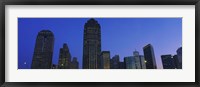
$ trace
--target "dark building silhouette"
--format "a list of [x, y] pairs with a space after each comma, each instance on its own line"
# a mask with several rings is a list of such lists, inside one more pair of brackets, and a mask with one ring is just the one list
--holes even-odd
[[101, 53], [100, 60], [101, 64], [100, 65], [101, 67], [99, 68], [104, 69], [110, 69], [110, 51], [102, 51]]
[[71, 69], [79, 69], [79, 62], [78, 62], [76, 57], [73, 57], [73, 59], [71, 63]]
[[175, 67], [176, 69], [180, 69], [180, 65], [181, 66], [179, 62], [178, 57], [179, 56], [175, 55], [173, 56]]
[[124, 62], [119, 62], [119, 69], [125, 69], [126, 67]]
[[144, 47], [143, 48], [144, 56], [146, 63], [146, 69], [157, 69], [156, 63], [155, 56], [153, 48], [154, 47], [150, 44], [149, 44]]
[[113, 69], [119, 69], [120, 60], [118, 59], [120, 59], [119, 55], [115, 55], [115, 57], [114, 55], [110, 61], [110, 68]]
[[179, 63], [179, 69], [182, 69], [182, 47], [181, 47], [179, 48], [178, 48], [176, 52], [177, 52], [177, 55]]
[[36, 39], [36, 42], [34, 50], [32, 62], [31, 67], [33, 69], [51, 69], [52, 65], [52, 61], [54, 46], [54, 37], [53, 33], [49, 30], [43, 30], [39, 32]]
[[168, 54], [170, 55], [161, 55], [162, 62], [163, 66], [163, 69], [175, 69], [175, 62], [173, 57], [171, 56], [173, 55]]
[[83, 69], [95, 69], [100, 68], [100, 62], [99, 58], [100, 60], [101, 48], [101, 31], [100, 27], [101, 28], [99, 24], [96, 20], [92, 18], [93, 19], [90, 19], [86, 22], [88, 23], [85, 23], [84, 29], [84, 33], [83, 48]]
[[63, 43], [63, 48], [60, 48], [59, 56], [58, 67], [60, 69], [69, 69], [70, 67], [71, 59], [71, 55], [68, 47], [66, 43], [64, 45]]

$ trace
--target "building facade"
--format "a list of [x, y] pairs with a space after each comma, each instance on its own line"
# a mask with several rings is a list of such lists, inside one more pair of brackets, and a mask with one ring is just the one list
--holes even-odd
[[108, 51], [102, 51], [101, 54], [100, 59], [101, 65], [100, 63], [101, 69], [110, 69], [110, 52]]
[[36, 39], [36, 42], [33, 55], [31, 67], [33, 69], [51, 69], [52, 67], [53, 49], [54, 51], [54, 34], [49, 30], [43, 30], [39, 32]]
[[135, 59], [136, 69], [146, 69], [146, 67], [145, 60], [143, 55], [139, 55], [139, 52], [138, 51], [134, 51], [133, 54], [133, 55]]
[[79, 63], [77, 59], [77, 57], [73, 57], [73, 59], [71, 63], [71, 69], [79, 69]]
[[179, 62], [178, 57], [179, 56], [175, 55], [173, 57], [176, 70], [177, 69], [181, 69], [180, 66], [181, 66]]
[[125, 63], [123, 62], [119, 62], [119, 69], [126, 69]]
[[124, 57], [125, 68], [128, 69], [136, 69], [135, 59], [134, 56], [127, 56], [129, 57]]
[[173, 57], [171, 56], [173, 55], [168, 54], [170, 55], [161, 55], [162, 62], [163, 66], [163, 69], [175, 69], [175, 62]]
[[83, 48], [83, 69], [95, 69], [100, 68], [100, 62], [99, 58], [100, 60], [101, 48], [101, 29], [100, 25], [96, 20], [92, 18], [93, 19], [89, 19], [85, 24], [84, 29], [84, 33]]
[[60, 48], [59, 56], [58, 67], [60, 69], [70, 69], [71, 57], [71, 55], [68, 47], [66, 43], [64, 45], [63, 43], [63, 48]]
[[144, 47], [143, 48], [144, 56], [146, 64], [146, 69], [157, 69], [155, 57], [153, 46], [150, 44], [149, 44]]
[[120, 61], [119, 59], [120, 59], [119, 55], [114, 55], [116, 56], [113, 56], [110, 62], [110, 68], [113, 69], [119, 69], [119, 65]]
[[141, 69], [146, 69], [145, 59], [143, 55], [139, 55], [140, 61]]
[[141, 66], [139, 53], [138, 51], [134, 51], [133, 54], [135, 61], [136, 66], [135, 64], [136, 68], [137, 69], [141, 69]]
[[179, 63], [179, 68], [182, 69], [182, 47], [181, 47], [179, 48], [178, 48], [176, 52], [177, 52], [177, 55]]

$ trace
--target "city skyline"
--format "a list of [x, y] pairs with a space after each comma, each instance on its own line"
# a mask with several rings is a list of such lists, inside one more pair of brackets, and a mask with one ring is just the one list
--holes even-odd
[[[119, 55], [120, 57], [120, 61], [122, 61], [124, 57], [133, 55], [133, 51], [135, 51], [135, 49], [140, 52], [139, 53], [139, 54], [144, 55], [142, 51], [140, 49], [146, 45], [149, 44], [153, 44], [155, 50], [161, 46], [154, 45], [155, 42], [154, 42], [156, 39], [157, 43], [163, 44], [162, 43], [162, 39], [167, 40], [167, 43], [170, 39], [174, 39], [178, 37], [179, 42], [180, 46], [182, 42], [181, 32], [182, 34], [181, 26], [182, 22], [180, 18], [170, 18], [172, 19], [166, 18], [95, 18], [100, 24], [102, 26], [101, 30], [102, 46], [102, 51], [108, 50], [109, 52], [110, 50], [111, 57], [110, 55], [111, 59], [114, 55]], [[147, 32], [138, 32], [138, 30], [137, 29], [132, 29], [131, 27], [133, 27], [133, 25], [130, 25], [132, 23], [138, 25], [137, 23], [133, 22], [130, 21], [136, 20], [142, 25], [138, 29], [142, 29], [142, 26], [145, 26], [145, 24], [141, 24], [141, 20], [147, 20], [145, 21], [153, 20], [153, 22], [161, 20], [163, 20], [159, 22], [164, 22], [164, 24], [165, 26], [162, 25], [163, 28], [166, 28], [166, 29], [162, 30], [154, 30], [151, 32], [157, 32], [161, 36], [165, 33], [168, 33], [167, 34], [168, 37], [165, 36], [165, 37], [161, 39], [158, 37], [155, 38], [148, 42], [144, 43], [145, 45], [141, 46], [142, 47], [136, 46], [134, 50], [133, 48], [134, 44], [133, 45], [127, 45], [133, 50], [131, 51], [130, 52], [131, 49], [127, 48], [126, 53], [131, 53], [128, 55], [126, 54], [122, 52], [123, 50], [120, 50], [122, 53], [118, 52], [119, 53], [115, 53], [116, 51], [120, 51], [119, 50], [111, 51], [114, 49], [108, 49], [113, 47], [115, 48], [117, 49], [120, 48], [122, 49], [126, 45], [124, 42], [130, 42], [134, 41], [130, 39], [134, 39], [135, 43], [139, 43], [136, 41], [140, 40], [149, 40], [147, 38], [148, 34], [144, 34]], [[123, 33], [126, 33], [120, 37], [123, 42], [118, 41], [120, 42], [114, 44], [112, 41], [110, 42], [111, 41], [104, 42], [104, 41], [109, 39], [114, 41], [115, 42], [114, 38], [112, 38], [114, 33], [118, 34], [121, 33], [120, 30], [115, 30], [111, 33], [106, 36], [105, 33], [109, 33], [107, 32], [102, 32], [105, 30], [103, 26], [105, 26], [105, 23], [103, 22], [99, 22], [100, 19], [102, 21], [115, 20], [111, 23], [118, 21], [119, 23], [119, 20], [122, 24], [121, 27], [118, 23], [118, 25], [113, 25], [111, 24], [110, 26], [115, 26], [118, 28], [126, 28], [122, 26], [123, 25], [129, 25], [129, 26], [132, 30], [128, 29], [122, 29], [125, 30]], [[22, 18], [22, 20], [19, 19], [19, 24], [25, 20], [32, 20], [33, 23], [28, 24], [30, 28], [31, 26], [29, 25], [40, 24], [46, 24], [44, 22], [46, 19], [47, 25], [49, 21], [50, 22], [56, 23], [53, 25], [49, 25], [47, 26], [57, 25], [60, 23], [62, 24], [67, 22], [76, 22], [78, 21], [87, 19], [87, 20], [83, 22], [86, 22], [89, 18], [67, 18], [66, 17], [65, 22], [62, 18], [37, 18], [36, 19], [32, 18], [33, 19], [27, 18]], [[59, 38], [56, 35], [58, 34], [55, 34], [55, 44], [54, 51], [53, 64], [58, 64], [58, 60], [57, 60], [59, 56], [57, 54], [56, 56], [54, 55], [58, 53], [55, 50], [57, 50], [56, 39], [65, 39], [69, 38], [70, 37], [65, 37], [64, 38], [64, 32], [60, 32], [63, 36], [62, 36]], [[80, 50], [82, 48], [70, 46], [70, 44], [72, 44], [75, 37], [71, 38], [71, 39], [70, 43], [66, 42], [60, 42], [58, 43], [65, 43], [69, 44], [69, 50], [72, 50], [72, 57], [77, 57], [79, 63], [83, 62], [79, 60], [83, 59], [82, 58], [81, 56], [76, 56], [74, 52], [73, 51], [75, 48]], [[19, 64], [18, 68], [20, 68], [20, 61], [21, 62], [23, 66], [21, 66], [23, 68], [24, 66], [25, 68], [30, 66], [26, 65], [25, 67], [24, 64], [23, 63], [26, 62], [29, 64], [28, 61], [32, 60], [32, 58], [28, 58], [23, 60], [24, 59], [20, 57], [21, 56], [23, 55], [19, 55], [19, 60]], [[174, 25], [172, 26], [172, 25], [175, 20], [176, 22], [174, 23], [178, 23], [179, 27], [174, 29], [178, 29], [180, 30], [175, 30], [177, 35], [173, 35], [172, 33], [174, 30], [170, 32], [169, 32], [172, 29], [165, 27], [170, 25], [171, 26], [174, 27]], [[160, 62], [159, 63], [159, 58], [161, 58], [159, 54], [156, 54], [158, 51], [156, 51], [155, 54], [156, 56], [155, 56], [158, 68], [162, 68], [162, 66]], [[77, 31], [77, 34], [72, 32], [74, 30], [72, 29], [63, 30], [64, 31], [71, 31], [71, 33], [77, 35], [77, 37], [79, 37], [84, 34], [82, 30], [80, 36]], [[135, 33], [132, 35], [134, 36], [134, 34], [138, 34], [138, 36], [141, 34], [143, 35], [143, 38], [141, 37], [137, 37], [139, 39], [135, 39], [135, 37], [132, 37], [131, 37], [130, 33]], [[22, 29], [21, 31], [19, 30], [19, 48], [20, 48], [22, 42], [20, 42], [22, 36], [20, 33], [22, 33]], [[176, 50], [172, 51], [174, 52], [170, 52], [161, 54], [161, 55], [168, 54], [173, 54], [173, 56], [176, 52]], [[176, 44], [175, 45], [177, 46], [169, 48], [167, 45], [168, 49], [165, 50], [172, 49], [176, 49], [180, 47]], [[36, 21], [43, 20], [41, 23], [41, 21], [38, 23], [33, 22], [34, 19]], [[19, 29], [23, 28], [25, 29], [25, 27], [21, 26], [19, 26]], [[26, 39], [23, 38], [23, 41], [27, 44]], [[50, 30], [54, 30], [53, 32], [58, 29], [48, 29]], [[79, 68], [82, 68], [82, 64], [78, 64], [80, 65]], [[19, 53], [19, 54], [23, 52], [19, 49]], [[151, 36], [156, 36], [158, 35], [151, 34]], [[105, 44], [111, 44], [111, 45], [105, 46]], [[173, 44], [178, 42], [173, 41], [175, 42], [172, 41]], [[128, 24], [122, 21], [125, 21], [129, 23], [129, 24]], [[125, 37], [127, 36], [126, 34], [129, 34], [129, 37]], [[23, 49], [27, 49], [25, 45]], [[166, 31], [167, 28], [168, 29], [170, 30], [167, 32]], [[107, 22], [107, 26], [109, 26], [109, 22], [108, 24]], [[85, 27], [81, 26], [83, 30], [83, 28]], [[72, 21], [72, 20], [76, 20], [77, 21]], [[69, 25], [67, 26], [72, 27], [74, 26], [69, 26]], [[162, 50], [164, 49], [160, 50], [159, 51], [164, 51]], [[28, 22], [24, 22], [25, 24]], [[108, 35], [110, 36], [112, 37], [108, 37]], [[168, 45], [170, 45], [170, 43], [168, 43]], [[156, 25], [158, 26], [160, 26], [161, 25]], [[62, 28], [61, 26], [58, 27]], [[115, 46], [112, 46], [112, 44], [114, 45]], [[67, 21], [66, 21], [67, 19], [69, 20]], [[24, 25], [25, 26], [27, 27], [28, 26]], [[156, 26], [155, 25], [151, 25], [154, 26]], [[117, 45], [115, 45], [115, 44], [119, 44]], [[142, 45], [141, 44], [137, 44], [140, 45]], [[153, 27], [148, 27], [151, 28]], [[75, 45], [78, 46], [80, 45]], [[107, 47], [109, 48], [104, 48]]]

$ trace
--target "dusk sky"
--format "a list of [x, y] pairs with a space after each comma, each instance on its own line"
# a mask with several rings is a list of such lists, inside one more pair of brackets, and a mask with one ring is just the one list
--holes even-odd
[[[139, 51], [140, 55], [144, 55], [143, 52], [143, 47], [148, 44], [152, 44], [154, 49], [155, 56], [157, 65], [158, 68], [162, 68], [161, 55], [170, 54], [175, 55], [177, 49], [182, 46], [182, 18], [95, 18], [101, 26], [101, 39], [102, 51], [110, 51], [111, 55], [111, 59], [115, 55], [120, 55], [120, 61], [123, 61], [124, 56], [133, 56], [133, 51]], [[72, 57], [78, 57], [79, 67], [82, 68], [83, 44], [83, 36], [84, 24], [91, 18], [18, 18], [18, 69], [26, 69], [31, 67], [31, 64], [35, 45], [37, 34], [42, 30], [49, 30], [53, 32], [55, 38], [54, 47], [53, 60], [53, 64], [58, 64], [59, 54], [59, 49], [62, 47], [64, 43], [67, 43]]]

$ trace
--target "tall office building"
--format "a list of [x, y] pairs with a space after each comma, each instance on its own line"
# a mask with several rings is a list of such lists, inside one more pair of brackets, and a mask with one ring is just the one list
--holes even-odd
[[101, 48], [101, 31], [100, 27], [101, 28], [99, 24], [96, 20], [92, 18], [93, 19], [89, 19], [87, 22], [86, 24], [85, 22], [84, 30], [84, 34], [83, 49], [83, 69], [95, 69], [100, 68], [100, 62], [99, 58], [100, 60]]
[[134, 56], [127, 56], [129, 57], [124, 57], [125, 68], [128, 69], [136, 69], [135, 59]]
[[141, 69], [141, 66], [139, 53], [138, 51], [134, 51], [133, 54], [135, 60], [136, 68], [137, 69]]
[[168, 54], [170, 55], [161, 55], [162, 62], [164, 70], [165, 69], [175, 69], [175, 65], [174, 58], [173, 59], [172, 55]]
[[70, 67], [71, 59], [71, 55], [68, 47], [66, 43], [64, 45], [63, 43], [63, 48], [60, 48], [59, 58], [58, 67], [60, 69], [69, 69]]
[[73, 59], [71, 63], [71, 69], [79, 69], [79, 63], [77, 59], [77, 57], [73, 57]]
[[180, 67], [178, 68], [182, 69], [182, 47], [178, 48], [176, 52], [177, 52], [177, 55], [179, 62]]
[[135, 51], [134, 50], [133, 55], [135, 59], [136, 69], [146, 69], [145, 60], [143, 55], [139, 55], [139, 52], [138, 51]]
[[31, 67], [33, 69], [51, 69], [52, 65], [52, 61], [54, 46], [54, 36], [52, 32], [48, 30], [43, 30], [39, 32], [36, 39], [36, 42], [34, 50], [32, 62]]
[[141, 69], [146, 69], [146, 67], [145, 60], [143, 55], [139, 55], [140, 61]]
[[119, 63], [120, 63], [119, 59], [119, 55], [114, 55], [116, 56], [113, 56], [110, 62], [110, 68], [113, 69], [119, 69]]
[[101, 65], [101, 69], [110, 69], [110, 52], [108, 51], [102, 51], [101, 54], [100, 58], [101, 62], [100, 60], [101, 64], [99, 65]]
[[180, 64], [178, 58], [178, 56], [176, 55], [173, 56], [175, 67], [176, 69], [180, 69]]
[[146, 64], [146, 69], [157, 69], [155, 57], [153, 46], [150, 44], [149, 44], [144, 47], [143, 48], [144, 56]]

